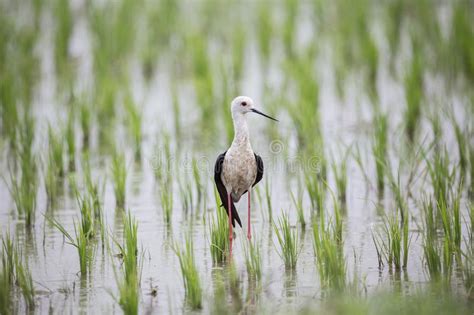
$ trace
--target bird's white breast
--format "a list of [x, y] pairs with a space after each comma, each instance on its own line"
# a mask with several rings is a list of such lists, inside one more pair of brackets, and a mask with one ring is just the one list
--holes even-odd
[[223, 164], [222, 180], [227, 190], [232, 193], [232, 197], [234, 202], [238, 201], [243, 193], [251, 187], [255, 181], [257, 173], [257, 167], [254, 153], [250, 146], [251, 145], [233, 145], [226, 153]]

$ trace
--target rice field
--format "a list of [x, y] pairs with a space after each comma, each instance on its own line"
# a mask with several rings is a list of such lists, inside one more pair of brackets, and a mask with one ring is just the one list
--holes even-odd
[[[110, 313], [377, 314], [472, 314], [474, 296], [474, 5], [471, 1], [397, 0], [328, 1], [110, 0], [96, 1], [74, 0], [4, 0], [0, 4], [0, 314], [33, 313]], [[251, 216], [247, 216], [247, 195], [236, 205], [244, 226], [234, 229], [233, 255], [229, 255], [229, 224], [213, 181], [215, 159], [231, 144], [234, 132], [229, 103], [237, 95], [250, 95], [261, 110], [280, 121], [275, 124], [256, 115], [248, 117], [253, 150], [264, 159], [264, 179], [253, 190]], [[252, 240], [247, 239], [247, 220], [252, 222]]]

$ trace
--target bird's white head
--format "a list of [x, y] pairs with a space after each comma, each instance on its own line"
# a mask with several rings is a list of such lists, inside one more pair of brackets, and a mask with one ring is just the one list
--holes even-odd
[[253, 100], [249, 97], [245, 96], [238, 96], [232, 101], [231, 106], [231, 111], [233, 115], [238, 114], [245, 114], [249, 112], [254, 108], [254, 104]]
[[231, 108], [232, 116], [235, 118], [240, 115], [244, 115], [250, 112], [256, 113], [273, 120], [277, 121], [277, 120], [261, 112], [255, 108], [254, 102], [250, 97], [244, 96], [238, 96], [233, 100], [231, 104]]

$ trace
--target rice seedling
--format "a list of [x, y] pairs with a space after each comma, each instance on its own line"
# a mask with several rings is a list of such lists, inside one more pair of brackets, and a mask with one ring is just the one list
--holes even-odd
[[298, 1], [292, 0], [287, 0], [284, 2], [286, 15], [284, 21], [282, 38], [284, 43], [285, 51], [288, 56], [292, 56], [294, 53], [294, 44], [293, 42], [296, 25], [298, 6]]
[[181, 128], [182, 130], [181, 123], [181, 106], [179, 100], [178, 94], [176, 90], [176, 86], [173, 84], [171, 89], [172, 91], [172, 105], [173, 109], [174, 125], [174, 129], [176, 138], [179, 139], [181, 138]]
[[[398, 251], [396, 247], [395, 243], [398, 243], [398, 233], [401, 232], [401, 238], [403, 250], [403, 268], [407, 267], [408, 260], [409, 238], [409, 223], [408, 208], [406, 198], [402, 192], [401, 188], [400, 177], [400, 169], [399, 167], [398, 176], [396, 180], [391, 172], [386, 173], [388, 174], [390, 185], [393, 195], [395, 196], [396, 208], [399, 214], [400, 219], [399, 226], [399, 231], [393, 225], [397, 220], [396, 215], [387, 221], [392, 234], [391, 240], [394, 242], [392, 248]], [[396, 269], [398, 264], [395, 264]]]
[[50, 148], [48, 152], [47, 162], [45, 168], [47, 173], [44, 175], [45, 187], [47, 198], [48, 204], [48, 208], [54, 208], [55, 206], [57, 197], [59, 193], [59, 185], [60, 183], [58, 175], [59, 171], [52, 155], [53, 153]]
[[370, 25], [365, 16], [370, 15], [371, 8], [365, 1], [351, 7], [347, 7], [348, 2], [343, 1], [336, 3], [337, 16], [339, 16], [336, 26], [337, 31], [332, 37], [334, 41], [334, 45], [338, 50], [335, 55], [336, 61], [336, 87], [343, 97], [344, 81], [350, 73], [350, 65], [362, 74], [362, 79], [361, 83], [372, 101], [372, 106], [376, 104], [378, 95], [376, 90], [378, 64], [379, 56], [376, 43], [370, 31]]
[[[3, 285], [0, 291], [5, 291], [1, 293], [7, 294], [4, 298], [7, 302], [10, 301], [11, 296], [10, 295], [14, 286], [19, 288], [28, 307], [32, 309], [35, 305], [35, 291], [30, 270], [28, 268], [28, 264], [22, 252], [18, 243], [16, 243], [11, 239], [9, 233], [4, 237], [2, 237], [1, 260], [2, 268], [0, 272], [0, 281], [3, 281]], [[0, 310], [3, 309], [7, 310], [11, 307], [8, 302], [5, 306], [0, 306]]]
[[259, 3], [257, 10], [258, 19], [257, 17], [258, 24], [256, 29], [258, 30], [257, 36], [258, 38], [258, 46], [260, 51], [261, 61], [262, 67], [265, 72], [268, 67], [268, 64], [270, 56], [271, 49], [272, 31], [273, 27], [272, 12], [267, 6], [262, 3]]
[[394, 53], [398, 51], [400, 40], [401, 29], [403, 18], [403, 1], [395, 1], [387, 4], [386, 9], [385, 30], [390, 48], [390, 52], [392, 52], [390, 56], [390, 70], [394, 75], [395, 69], [395, 60], [396, 54]]
[[82, 230], [83, 225], [74, 221], [74, 229], [75, 237], [73, 238], [62, 225], [62, 224], [53, 218], [48, 218], [49, 222], [55, 227], [64, 235], [67, 240], [67, 243], [73, 246], [77, 249], [79, 259], [80, 267], [80, 271], [82, 275], [85, 275], [89, 269], [93, 257], [93, 253], [89, 246], [89, 241], [87, 235], [87, 231]]
[[192, 171], [194, 182], [195, 189], [196, 193], [196, 198], [194, 198], [198, 207], [200, 206], [204, 195], [204, 186], [201, 179], [200, 168], [200, 166], [197, 161], [195, 157], [192, 160]]
[[430, 224], [434, 224], [431, 217], [430, 217], [434, 207], [431, 202], [424, 205], [424, 220], [423, 243], [423, 249], [424, 259], [430, 279], [433, 281], [445, 280], [446, 285], [448, 282], [451, 277], [452, 263], [452, 256], [449, 242], [449, 238], [445, 237], [441, 239], [438, 238], [436, 231]]
[[[385, 219], [383, 224], [383, 232], [386, 238], [384, 239], [381, 232], [379, 230], [375, 235], [372, 231], [372, 237], [376, 250], [378, 256], [379, 266], [380, 268], [383, 264], [383, 257], [388, 264], [391, 268], [393, 262], [400, 269], [400, 246], [401, 238], [399, 229], [397, 230], [398, 225], [393, 218], [391, 220]], [[392, 224], [392, 229], [389, 228], [389, 224]], [[395, 248], [393, 248], [393, 244], [395, 244]]]
[[352, 155], [361, 172], [364, 177], [365, 183], [370, 185], [371, 183], [370, 177], [368, 175], [365, 169], [364, 164], [364, 160], [361, 153], [359, 145], [356, 145], [354, 150], [352, 150]]
[[76, 199], [80, 210], [81, 215], [79, 223], [75, 219], [73, 223], [74, 227], [74, 237], [69, 233], [59, 221], [51, 217], [45, 217], [49, 222], [60, 231], [67, 240], [67, 243], [73, 246], [77, 249], [80, 266], [80, 271], [82, 275], [86, 275], [90, 268], [94, 255], [93, 237], [95, 236], [96, 230], [96, 221], [93, 210], [93, 205], [91, 199], [86, 196], [81, 196], [77, 189], [76, 184], [72, 178], [72, 184], [76, 195]]
[[93, 182], [89, 158], [87, 154], [84, 159], [82, 168], [84, 177], [85, 189], [84, 196], [81, 198], [88, 200], [89, 205], [91, 208], [90, 212], [92, 212], [94, 223], [95, 233], [99, 232], [102, 242], [103, 251], [106, 243], [105, 232], [105, 221], [103, 207], [103, 199], [101, 195], [103, 194], [104, 186], [100, 187], [100, 182]]
[[210, 246], [211, 256], [214, 264], [221, 264], [227, 260], [227, 255], [229, 247], [229, 229], [227, 215], [224, 208], [220, 206], [219, 202], [220, 198], [217, 193], [217, 189], [214, 187], [214, 193], [217, 211], [216, 212], [216, 218], [212, 217], [210, 221], [209, 229], [210, 239]]
[[407, 74], [404, 80], [406, 104], [407, 106], [404, 115], [405, 127], [407, 136], [410, 142], [413, 142], [415, 138], [415, 134], [421, 117], [421, 113], [423, 94], [423, 67], [419, 50], [413, 47], [413, 57]]
[[306, 226], [305, 217], [304, 218], [303, 198], [303, 194], [301, 190], [297, 193], [297, 197], [295, 197], [294, 193], [290, 191], [292, 201], [297, 211], [297, 214], [298, 220], [301, 226], [302, 230], [305, 230]]
[[16, 255], [15, 248], [13, 241], [7, 232], [6, 236], [2, 237], [2, 246], [1, 250], [2, 264], [4, 275], [6, 279], [10, 285], [14, 283], [15, 267], [15, 262], [16, 260], [15, 253]]
[[306, 171], [305, 176], [305, 180], [306, 190], [309, 196], [312, 208], [313, 211], [317, 211], [319, 213], [324, 210], [325, 196], [325, 187], [320, 177], [316, 174], [312, 174]]
[[296, 101], [290, 102], [287, 106], [288, 113], [292, 120], [296, 130], [298, 143], [299, 147], [308, 151], [308, 157], [319, 156], [324, 160], [324, 142], [320, 132], [319, 93], [319, 83], [316, 75], [315, 66], [315, 53], [314, 48], [310, 47], [306, 51], [296, 58], [290, 63], [285, 66], [285, 71], [295, 80], [297, 95]]
[[267, 180], [265, 180], [265, 198], [267, 207], [268, 217], [269, 222], [273, 222], [273, 212], [271, 196], [271, 189], [270, 182], [267, 178]]
[[120, 256], [123, 261], [122, 267], [123, 273], [123, 279], [118, 281], [119, 293], [119, 297], [118, 302], [120, 306], [125, 314], [138, 314], [138, 310], [140, 299], [140, 292], [141, 264], [138, 260], [138, 224], [135, 218], [132, 216], [129, 210], [127, 214], [123, 214], [124, 229], [123, 230], [123, 240], [122, 244], [116, 241], [115, 242], [120, 251]]
[[76, 198], [79, 208], [81, 214], [81, 218], [80, 222], [81, 226], [81, 230], [84, 235], [87, 239], [91, 239], [95, 236], [96, 228], [96, 222], [92, 200], [87, 195], [83, 196], [78, 192], [77, 187], [75, 192]]
[[437, 278], [441, 273], [441, 269], [442, 261], [439, 249], [436, 225], [435, 208], [431, 199], [424, 199], [422, 204], [423, 222], [423, 249], [425, 262], [428, 269], [428, 272], [431, 279]]
[[3, 245], [0, 251], [1, 258], [0, 281], [0, 314], [12, 314], [12, 296], [13, 286], [12, 288], [13, 280], [13, 263], [10, 262], [11, 258], [5, 251], [5, 241], [3, 238], [2, 241]]
[[468, 190], [470, 200], [474, 200], [474, 145], [470, 145], [469, 147], [470, 171], [470, 186]]
[[201, 286], [199, 273], [195, 263], [192, 240], [190, 237], [186, 237], [184, 249], [180, 248], [178, 244], [174, 244], [174, 248], [173, 249], [179, 260], [185, 291], [185, 296], [187, 304], [194, 310], [201, 309], [202, 307], [202, 290]]
[[424, 258], [430, 279], [433, 280], [437, 280], [442, 273], [442, 259], [443, 255], [440, 252], [440, 248], [439, 248], [437, 240], [430, 238], [433, 236], [425, 236], [423, 243], [423, 248]]
[[6, 27], [2, 31], [2, 40], [5, 49], [0, 56], [2, 60], [2, 77], [5, 72], [5, 80], [12, 80], [10, 87], [10, 96], [16, 100], [9, 105], [14, 106], [28, 108], [32, 102], [33, 93], [37, 85], [40, 72], [40, 61], [38, 55], [33, 53], [40, 33], [36, 27], [32, 25], [30, 21], [24, 21], [27, 23], [17, 23], [18, 19], [11, 19], [9, 16], [15, 12], [2, 5], [2, 10], [7, 13], [1, 17], [7, 23], [2, 23], [2, 27]]
[[130, 133], [132, 136], [134, 145], [135, 157], [138, 161], [140, 159], [141, 155], [142, 127], [142, 120], [143, 116], [138, 106], [134, 101], [131, 95], [127, 94], [124, 101], [125, 110], [127, 115], [127, 123]]
[[15, 153], [17, 149], [17, 129], [19, 117], [16, 102], [13, 93], [14, 93], [13, 80], [7, 76], [4, 80], [0, 80], [0, 112], [2, 133], [8, 141], [10, 150]]
[[99, 183], [95, 183], [93, 182], [89, 156], [86, 154], [83, 161], [82, 166], [85, 185], [88, 197], [90, 198], [93, 210], [94, 216], [97, 220], [102, 220], [103, 216], [102, 203], [100, 195], [100, 190]]
[[377, 187], [380, 197], [383, 193], [384, 189], [384, 185], [385, 171], [387, 166], [388, 152], [388, 123], [386, 115], [378, 114], [374, 119], [373, 123], [375, 127], [374, 139], [372, 146], [372, 152], [374, 157], [375, 163], [376, 175]]
[[[122, 1], [118, 3], [107, 3], [104, 5], [99, 5], [95, 4], [90, 6], [89, 15], [89, 20], [93, 43], [93, 50], [95, 77], [101, 80], [108, 77], [113, 78], [119, 81], [125, 79], [128, 62], [128, 57], [131, 53], [135, 45], [136, 36], [135, 21], [137, 17], [136, 11], [138, 7], [134, 1]], [[130, 25], [123, 25], [125, 20], [129, 21]], [[111, 64], [110, 60], [114, 60]]]
[[[0, 271], [0, 313], [3, 314], [10, 314], [12, 313], [11, 308], [11, 300], [10, 302], [12, 289], [8, 278], [7, 270], [6, 272], [5, 267], [2, 263]], [[2, 257], [3, 259], [3, 255], [2, 253]]]
[[460, 204], [460, 199], [461, 195], [459, 191], [457, 196], [453, 195], [453, 200], [451, 204], [446, 204], [443, 200], [438, 206], [439, 215], [441, 220], [444, 234], [444, 238], [445, 238], [449, 247], [450, 254], [459, 254], [460, 250], [461, 240], [462, 236], [461, 231]]
[[461, 183], [459, 188], [458, 186], [457, 194], [452, 193], [452, 199], [451, 210], [453, 230], [453, 246], [456, 252], [459, 253], [461, 248], [462, 233], [461, 224], [461, 213], [460, 208], [461, 202], [462, 188], [461, 190], [462, 185]]
[[195, 210], [200, 208], [203, 197], [203, 185], [201, 182], [201, 177], [199, 168], [197, 162], [197, 161], [194, 157], [191, 163], [192, 170], [192, 180], [189, 176], [188, 171], [183, 176], [184, 180], [179, 180], [179, 184], [181, 203], [182, 206], [186, 215], [191, 211]]
[[278, 252], [280, 256], [283, 260], [287, 269], [295, 269], [300, 251], [300, 245], [299, 240], [298, 233], [296, 229], [292, 229], [290, 225], [288, 215], [284, 214], [278, 221], [278, 225], [275, 223], [273, 223], [273, 227], [276, 234], [278, 243], [280, 246], [280, 251]]
[[[465, 133], [457, 122], [455, 118], [453, 116], [452, 120], [452, 124], [454, 129], [458, 147], [459, 162], [460, 170], [460, 174], [467, 174], [468, 168], [468, 153], [469, 155], [468, 148], [468, 141], [465, 135]], [[466, 178], [461, 178], [464, 179]]]
[[[454, 241], [453, 235], [451, 232], [451, 228], [455, 226], [456, 228], [456, 238], [455, 247], [459, 247], [460, 241], [459, 197], [459, 193], [455, 194], [452, 187], [456, 187], [455, 182], [457, 168], [450, 166], [449, 156], [446, 148], [443, 150], [438, 150], [434, 152], [434, 156], [431, 160], [425, 157], [425, 160], [430, 178], [433, 191], [433, 195], [437, 209], [438, 219], [442, 222], [444, 232], [450, 240]], [[463, 183], [461, 178], [457, 190], [460, 192]], [[451, 222], [452, 217], [455, 221]]]
[[394, 266], [396, 270], [400, 270], [403, 266], [405, 269], [407, 265], [408, 249], [408, 240], [405, 245], [405, 239], [407, 239], [403, 222], [400, 216], [397, 215], [398, 211], [394, 214], [385, 214], [383, 218], [383, 224], [382, 229], [372, 234], [372, 238], [378, 254], [379, 265], [384, 258], [390, 268]]
[[[467, 84], [474, 82], [474, 66], [472, 62], [472, 53], [473, 49], [472, 40], [474, 37], [474, 33], [471, 27], [471, 11], [468, 3], [459, 2], [454, 5], [451, 19], [451, 33], [447, 44], [450, 48], [448, 53], [456, 53], [453, 63], [448, 63], [446, 66], [448, 74], [456, 73], [464, 78]], [[456, 70], [453, 73], [453, 66]]]
[[470, 228], [468, 231], [468, 241], [473, 241], [474, 239], [474, 204], [472, 203], [471, 202], [468, 206], [469, 210]]
[[[154, 73], [155, 67], [158, 60], [162, 53], [162, 47], [169, 45], [173, 32], [178, 32], [179, 24], [177, 24], [179, 16], [179, 5], [173, 1], [168, 0], [156, 3], [150, 3], [151, 6], [146, 8], [146, 29], [148, 30], [141, 55], [142, 55], [142, 68], [146, 80], [149, 81]], [[164, 19], [161, 17], [167, 17]]]
[[363, 59], [367, 60], [364, 71], [368, 94], [372, 100], [372, 104], [374, 107], [378, 100], [377, 82], [378, 70], [379, 54], [376, 43], [372, 35], [371, 37], [370, 32], [364, 32], [362, 38], [363, 40], [361, 46], [361, 54]]
[[186, 179], [182, 180], [179, 180], [180, 195], [181, 203], [182, 206], [186, 216], [187, 216], [190, 211], [192, 212], [193, 208], [193, 189], [191, 180], [190, 180], [188, 175], [184, 175], [182, 176]]
[[461, 266], [462, 272], [462, 276], [464, 285], [467, 292], [469, 296], [472, 296], [474, 288], [474, 250], [472, 246], [472, 242], [466, 238], [466, 251], [463, 255], [462, 268]]
[[125, 158], [124, 154], [115, 153], [112, 159], [111, 170], [113, 182], [115, 198], [116, 200], [116, 206], [121, 209], [124, 209], [125, 205], [126, 197], [126, 190], [127, 170], [126, 165]]
[[171, 153], [170, 135], [168, 133], [164, 133], [162, 137], [163, 141], [162, 147], [157, 147], [155, 152], [156, 156], [155, 157], [156, 161], [154, 161], [155, 165], [154, 166], [154, 175], [158, 182], [162, 184], [166, 184], [170, 182], [171, 171], [172, 167], [172, 161], [173, 161]]
[[[214, 81], [208, 49], [206, 41], [200, 40], [197, 36], [193, 36], [190, 40], [194, 50], [192, 62], [193, 62], [194, 88], [198, 100], [213, 98], [214, 96]], [[200, 110], [200, 122], [203, 127], [203, 131], [206, 132], [205, 136], [208, 136], [207, 132], [210, 131], [215, 130], [215, 109], [212, 105], [213, 101], [209, 101], [205, 102], [197, 102]]]
[[338, 195], [338, 199], [344, 206], [346, 202], [347, 179], [347, 157], [348, 155], [346, 154], [338, 166], [334, 160], [332, 164], [331, 164], [333, 172], [337, 190]]
[[86, 102], [81, 102], [80, 107], [80, 123], [82, 131], [82, 141], [83, 149], [87, 148], [89, 145], [90, 137], [91, 133], [92, 115], [90, 105]]
[[172, 221], [173, 205], [173, 193], [172, 193], [167, 189], [164, 188], [167, 186], [162, 185], [160, 193], [161, 206], [162, 206], [164, 216], [165, 224], [170, 225]]
[[449, 154], [446, 148], [434, 151], [433, 159], [430, 160], [425, 154], [425, 160], [433, 189], [433, 193], [436, 203], [438, 207], [444, 204], [449, 205], [449, 188], [453, 186], [456, 174], [456, 169], [450, 166]]
[[129, 277], [126, 281], [119, 282], [119, 298], [118, 302], [123, 312], [128, 315], [138, 314], [140, 300], [139, 287], [139, 281], [136, 274]]
[[441, 141], [443, 137], [443, 133], [442, 124], [439, 114], [435, 111], [430, 119], [431, 127], [433, 135], [433, 145], [435, 149], [435, 150], [439, 150], [441, 147]]
[[49, 157], [54, 164], [57, 171], [55, 175], [59, 177], [63, 177], [65, 172], [64, 171], [64, 164], [63, 155], [65, 147], [64, 146], [63, 136], [59, 132], [55, 132], [50, 124], [48, 127], [49, 149]]
[[34, 308], [35, 304], [35, 290], [30, 270], [28, 269], [28, 265], [24, 258], [19, 249], [17, 249], [18, 253], [17, 254], [15, 269], [16, 276], [14, 277], [16, 278], [15, 282], [19, 287], [26, 302], [29, 308]]
[[327, 224], [325, 221], [325, 217], [322, 213], [320, 216], [319, 224], [316, 219], [313, 224], [313, 247], [316, 259], [316, 263], [318, 270], [322, 286], [339, 292], [345, 288], [346, 280], [346, 264], [343, 251], [341, 231], [339, 231], [337, 213], [335, 217], [337, 223], [334, 223], [330, 220]]
[[256, 280], [260, 280], [262, 276], [262, 265], [261, 248], [256, 240], [247, 242], [243, 241], [243, 245], [245, 257], [245, 263], [248, 275], [252, 279]]
[[[232, 85], [230, 81], [230, 76], [228, 73], [227, 69], [223, 63], [220, 68], [222, 78], [221, 89], [222, 99], [221, 97], [222, 108], [227, 108], [227, 106], [232, 100], [232, 96], [234, 95], [232, 91]], [[234, 126], [232, 116], [228, 115], [228, 111], [221, 111], [221, 115], [220, 118], [223, 123], [227, 142], [232, 142], [234, 135]]]
[[69, 75], [69, 41], [72, 34], [73, 28], [73, 19], [69, 5], [69, 1], [65, 0], [56, 0], [54, 3], [54, 15], [56, 23], [54, 40], [55, 42], [54, 50], [54, 54], [56, 70], [56, 74], [60, 77], [64, 79], [64, 77]]
[[333, 219], [334, 221], [333, 225], [334, 239], [340, 243], [342, 244], [343, 238], [342, 240], [343, 221], [342, 223], [341, 209], [340, 205], [332, 190], [328, 187], [329, 190], [331, 194], [333, 203], [334, 215]]
[[[265, 209], [263, 197], [261, 192], [262, 188], [257, 186], [253, 188], [253, 200], [257, 200], [256, 201], [260, 209]], [[261, 217], [264, 222], [266, 219], [266, 215], [264, 211], [261, 211]]]
[[101, 147], [104, 151], [113, 149], [114, 145], [114, 126], [116, 119], [116, 106], [118, 90], [118, 83], [107, 77], [99, 79], [104, 81], [96, 84], [96, 86], [101, 86], [100, 91], [97, 91], [92, 101], [96, 105], [94, 109], [94, 118], [101, 123], [97, 125], [98, 129], [98, 141]]
[[76, 167], [75, 164], [75, 159], [76, 155], [75, 146], [76, 141], [75, 136], [75, 126], [74, 111], [71, 111], [69, 115], [66, 127], [65, 133], [67, 149], [68, 159], [68, 169], [70, 172], [74, 172]]
[[436, 235], [437, 231], [436, 212], [436, 208], [431, 198], [424, 197], [421, 208], [423, 216], [423, 226], [424, 230], [423, 231], [427, 238], [433, 239]]
[[124, 264], [125, 276], [126, 281], [137, 275], [138, 267], [137, 259], [138, 251], [138, 224], [135, 218], [133, 218], [130, 211], [124, 215], [124, 232], [123, 230], [124, 237], [123, 244], [120, 248], [123, 259]]
[[[462, 188], [463, 185], [462, 178], [457, 187], [454, 183], [456, 168], [450, 169], [450, 164], [446, 148], [443, 150], [436, 150], [431, 161], [426, 156], [425, 159], [433, 188], [433, 198], [423, 204], [425, 229], [423, 246], [424, 248], [424, 255], [430, 278], [434, 280], [445, 279], [448, 284], [451, 276], [452, 259], [453, 253], [458, 259], [461, 252], [461, 241], [462, 237], [460, 205]], [[438, 239], [437, 228], [440, 223], [442, 227], [443, 235], [441, 240]]]
[[18, 154], [18, 158], [20, 166], [20, 180], [10, 169], [10, 178], [11, 184], [10, 191], [18, 213], [25, 216], [26, 225], [29, 227], [33, 224], [35, 218], [37, 186], [38, 186], [36, 156], [33, 151], [34, 125], [34, 120], [28, 115], [25, 116], [19, 128], [20, 145]]

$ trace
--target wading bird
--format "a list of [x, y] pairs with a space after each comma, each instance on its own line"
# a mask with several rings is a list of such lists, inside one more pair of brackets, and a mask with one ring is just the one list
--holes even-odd
[[214, 171], [214, 178], [222, 203], [227, 212], [229, 219], [229, 230], [230, 254], [232, 254], [232, 242], [233, 234], [232, 227], [235, 227], [235, 220], [242, 227], [241, 221], [235, 207], [234, 202], [238, 202], [243, 194], [248, 193], [248, 227], [247, 238], [251, 238], [250, 210], [251, 208], [251, 189], [262, 179], [264, 167], [261, 157], [254, 153], [251, 146], [246, 118], [246, 113], [256, 113], [275, 121], [277, 120], [255, 109], [253, 100], [245, 96], [238, 96], [231, 102], [231, 110], [234, 127], [234, 138], [230, 148], [225, 152], [219, 155], [216, 161]]

